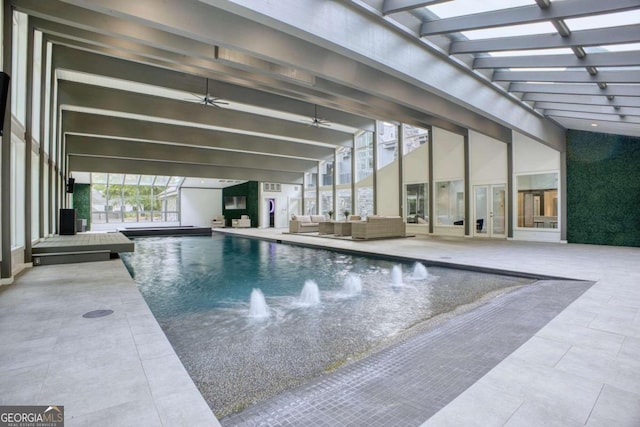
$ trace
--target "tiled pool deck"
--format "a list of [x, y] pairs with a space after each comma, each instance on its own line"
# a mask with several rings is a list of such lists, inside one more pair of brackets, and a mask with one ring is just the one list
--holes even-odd
[[[446, 370], [457, 381], [468, 381], [469, 388], [449, 402], [458, 392], [442, 398], [438, 411], [423, 424], [429, 426], [570, 426], [575, 425], [640, 426], [640, 248], [570, 245], [456, 238], [415, 237], [406, 239], [357, 242], [281, 234], [283, 230], [227, 229], [223, 232], [326, 247], [396, 255], [426, 260], [594, 281], [593, 285], [550, 322], [543, 317], [528, 319], [542, 327], [512, 353], [493, 355], [503, 360], [479, 378]], [[183, 368], [119, 259], [107, 262], [38, 267], [24, 271], [13, 284], [0, 289], [0, 405], [17, 404], [65, 405], [66, 425], [115, 425], [176, 426], [219, 425]], [[442, 372], [432, 366], [422, 369], [423, 377], [394, 372], [394, 381], [386, 383], [384, 376], [377, 384], [383, 399], [377, 409], [362, 405], [359, 414], [378, 414], [379, 420], [392, 415], [393, 390], [407, 385], [428, 394], [435, 385], [428, 382]], [[335, 409], [340, 419], [317, 415], [312, 425], [366, 425], [367, 418]], [[474, 311], [471, 316], [503, 314], [501, 325], [516, 321], [518, 314], [503, 300]], [[259, 425], [311, 425], [291, 418], [252, 420]], [[96, 309], [114, 309], [114, 314], [98, 319], [84, 319], [81, 314]], [[456, 341], [452, 334], [442, 333], [432, 339], [453, 347], [472, 340]], [[486, 345], [488, 354], [496, 336], [466, 331]], [[335, 372], [337, 382], [340, 375], [349, 375], [350, 366]], [[561, 293], [550, 299], [555, 302], [571, 295]]]

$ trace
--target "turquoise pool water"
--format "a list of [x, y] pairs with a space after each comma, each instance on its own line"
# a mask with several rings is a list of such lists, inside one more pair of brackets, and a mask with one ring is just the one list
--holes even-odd
[[[428, 266], [427, 276], [416, 277], [414, 262], [401, 262], [232, 236], [215, 234], [211, 237], [169, 237], [136, 239], [136, 252], [122, 255], [125, 263], [141, 292], [191, 376], [218, 417], [223, 417], [255, 401], [268, 397], [355, 358], [361, 357], [387, 341], [395, 339], [413, 326], [442, 313], [448, 312], [463, 304], [473, 303], [488, 293], [532, 282], [526, 279]], [[253, 288], [259, 288], [264, 294], [269, 314], [267, 318], [257, 319], [249, 315], [249, 300]], [[308, 279], [317, 283], [321, 303], [309, 307], [300, 300], [301, 290]], [[344, 287], [347, 276], [360, 278], [362, 291], [354, 294]]]

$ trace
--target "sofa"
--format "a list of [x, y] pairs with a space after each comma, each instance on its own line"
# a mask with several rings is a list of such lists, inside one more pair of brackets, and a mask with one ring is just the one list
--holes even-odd
[[325, 217], [322, 215], [294, 215], [289, 222], [289, 233], [319, 232], [319, 223], [325, 221]]
[[372, 215], [367, 217], [366, 221], [356, 222], [352, 222], [351, 231], [352, 239], [357, 240], [362, 240], [382, 238], [402, 237], [406, 237], [406, 224], [400, 216], [376, 216]]
[[241, 215], [241, 219], [232, 219], [232, 227], [237, 228], [247, 228], [251, 227], [251, 221], [248, 215]]

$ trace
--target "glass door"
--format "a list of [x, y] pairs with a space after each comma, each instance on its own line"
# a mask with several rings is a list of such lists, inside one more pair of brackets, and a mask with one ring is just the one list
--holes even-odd
[[475, 204], [474, 208], [475, 220], [474, 227], [474, 235], [486, 237], [505, 237], [506, 233], [505, 209], [506, 201], [506, 192], [504, 183], [497, 185], [486, 185], [474, 186], [474, 198]]

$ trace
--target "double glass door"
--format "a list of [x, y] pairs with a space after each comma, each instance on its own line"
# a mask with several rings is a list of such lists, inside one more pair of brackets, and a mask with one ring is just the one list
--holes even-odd
[[505, 218], [506, 206], [506, 186], [503, 184], [485, 185], [474, 186], [474, 195], [475, 205], [474, 209], [475, 217], [475, 228], [474, 235], [479, 236], [504, 238], [506, 235], [506, 222]]

